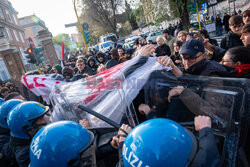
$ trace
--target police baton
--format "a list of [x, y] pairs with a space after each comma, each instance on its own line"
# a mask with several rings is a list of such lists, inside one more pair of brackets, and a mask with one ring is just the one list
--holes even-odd
[[82, 105], [79, 105], [78, 108], [85, 111], [90, 114], [93, 115], [98, 118], [104, 121], [117, 129], [122, 131], [127, 135], [128, 133], [126, 131], [121, 128], [120, 129], [120, 125], [112, 120], [104, 116], [89, 108]]

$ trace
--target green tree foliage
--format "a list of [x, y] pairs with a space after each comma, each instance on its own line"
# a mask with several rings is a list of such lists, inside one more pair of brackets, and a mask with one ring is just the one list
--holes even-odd
[[117, 23], [118, 25], [117, 15], [122, 12], [119, 12], [120, 8], [122, 5], [122, 0], [81, 0], [82, 15], [81, 16], [82, 19], [87, 21], [90, 24], [101, 27], [107, 32], [112, 32], [116, 33], [117, 31]]
[[70, 35], [66, 34], [62, 33], [64, 34], [58, 34], [57, 36], [53, 37], [52, 41], [54, 41], [52, 42], [59, 45], [63, 44], [61, 43], [64, 42], [65, 47], [69, 48], [70, 43], [71, 44], [70, 40], [71, 41], [69, 36]]
[[[194, 3], [195, 3], [195, 0], [191, 1], [192, 0], [153, 0], [154, 7], [155, 13], [155, 17], [158, 22], [160, 22], [166, 20], [171, 20], [174, 18], [180, 18], [183, 25], [185, 27], [189, 26], [190, 23], [189, 22], [190, 9], [188, 7], [189, 4]], [[200, 8], [201, 4], [207, 2], [207, 0], [197, 0], [199, 8], [200, 11], [202, 9]]]
[[145, 21], [143, 10], [141, 4], [139, 7], [133, 10], [133, 14], [136, 18], [136, 21], [138, 25], [142, 23], [142, 22], [146, 22]]
[[132, 30], [134, 30], [138, 28], [138, 25], [136, 21], [136, 17], [130, 6], [131, 5], [126, 2], [128, 1], [125, 1], [125, 12], [127, 16], [127, 18], [132, 28]]

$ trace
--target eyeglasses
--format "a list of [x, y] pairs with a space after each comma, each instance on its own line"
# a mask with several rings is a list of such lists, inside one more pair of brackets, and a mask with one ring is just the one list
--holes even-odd
[[228, 62], [234, 62], [231, 60], [221, 60], [221, 64], [227, 63]]
[[193, 56], [185, 57], [181, 56], [182, 59], [186, 61], [194, 61], [198, 58], [204, 54], [199, 54], [201, 55]]

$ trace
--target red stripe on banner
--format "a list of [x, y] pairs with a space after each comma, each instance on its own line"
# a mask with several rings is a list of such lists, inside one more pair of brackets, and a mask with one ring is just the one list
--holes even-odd
[[86, 78], [87, 84], [87, 89], [93, 89], [94, 91], [88, 96], [84, 99], [84, 104], [88, 104], [89, 103], [99, 95], [102, 89], [114, 89], [114, 82], [119, 82], [118, 85], [117, 89], [120, 89], [121, 87], [121, 83], [124, 82], [119, 80], [119, 79], [116, 80], [112, 79], [115, 74], [120, 71], [125, 62], [106, 70], [101, 73], [98, 74], [93, 77], [90, 77]]

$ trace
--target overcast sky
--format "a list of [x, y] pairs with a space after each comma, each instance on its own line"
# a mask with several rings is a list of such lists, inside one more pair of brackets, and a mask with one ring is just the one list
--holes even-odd
[[34, 14], [44, 21], [50, 32], [52, 32], [53, 36], [55, 36], [58, 34], [62, 33], [66, 33], [70, 34], [72, 33], [76, 33], [76, 28], [66, 28], [65, 29], [64, 24], [73, 23], [77, 21], [74, 10], [72, 0], [9, 0], [12, 4], [15, 10], [19, 13], [18, 16], [19, 18], [25, 16], [31, 15]]

